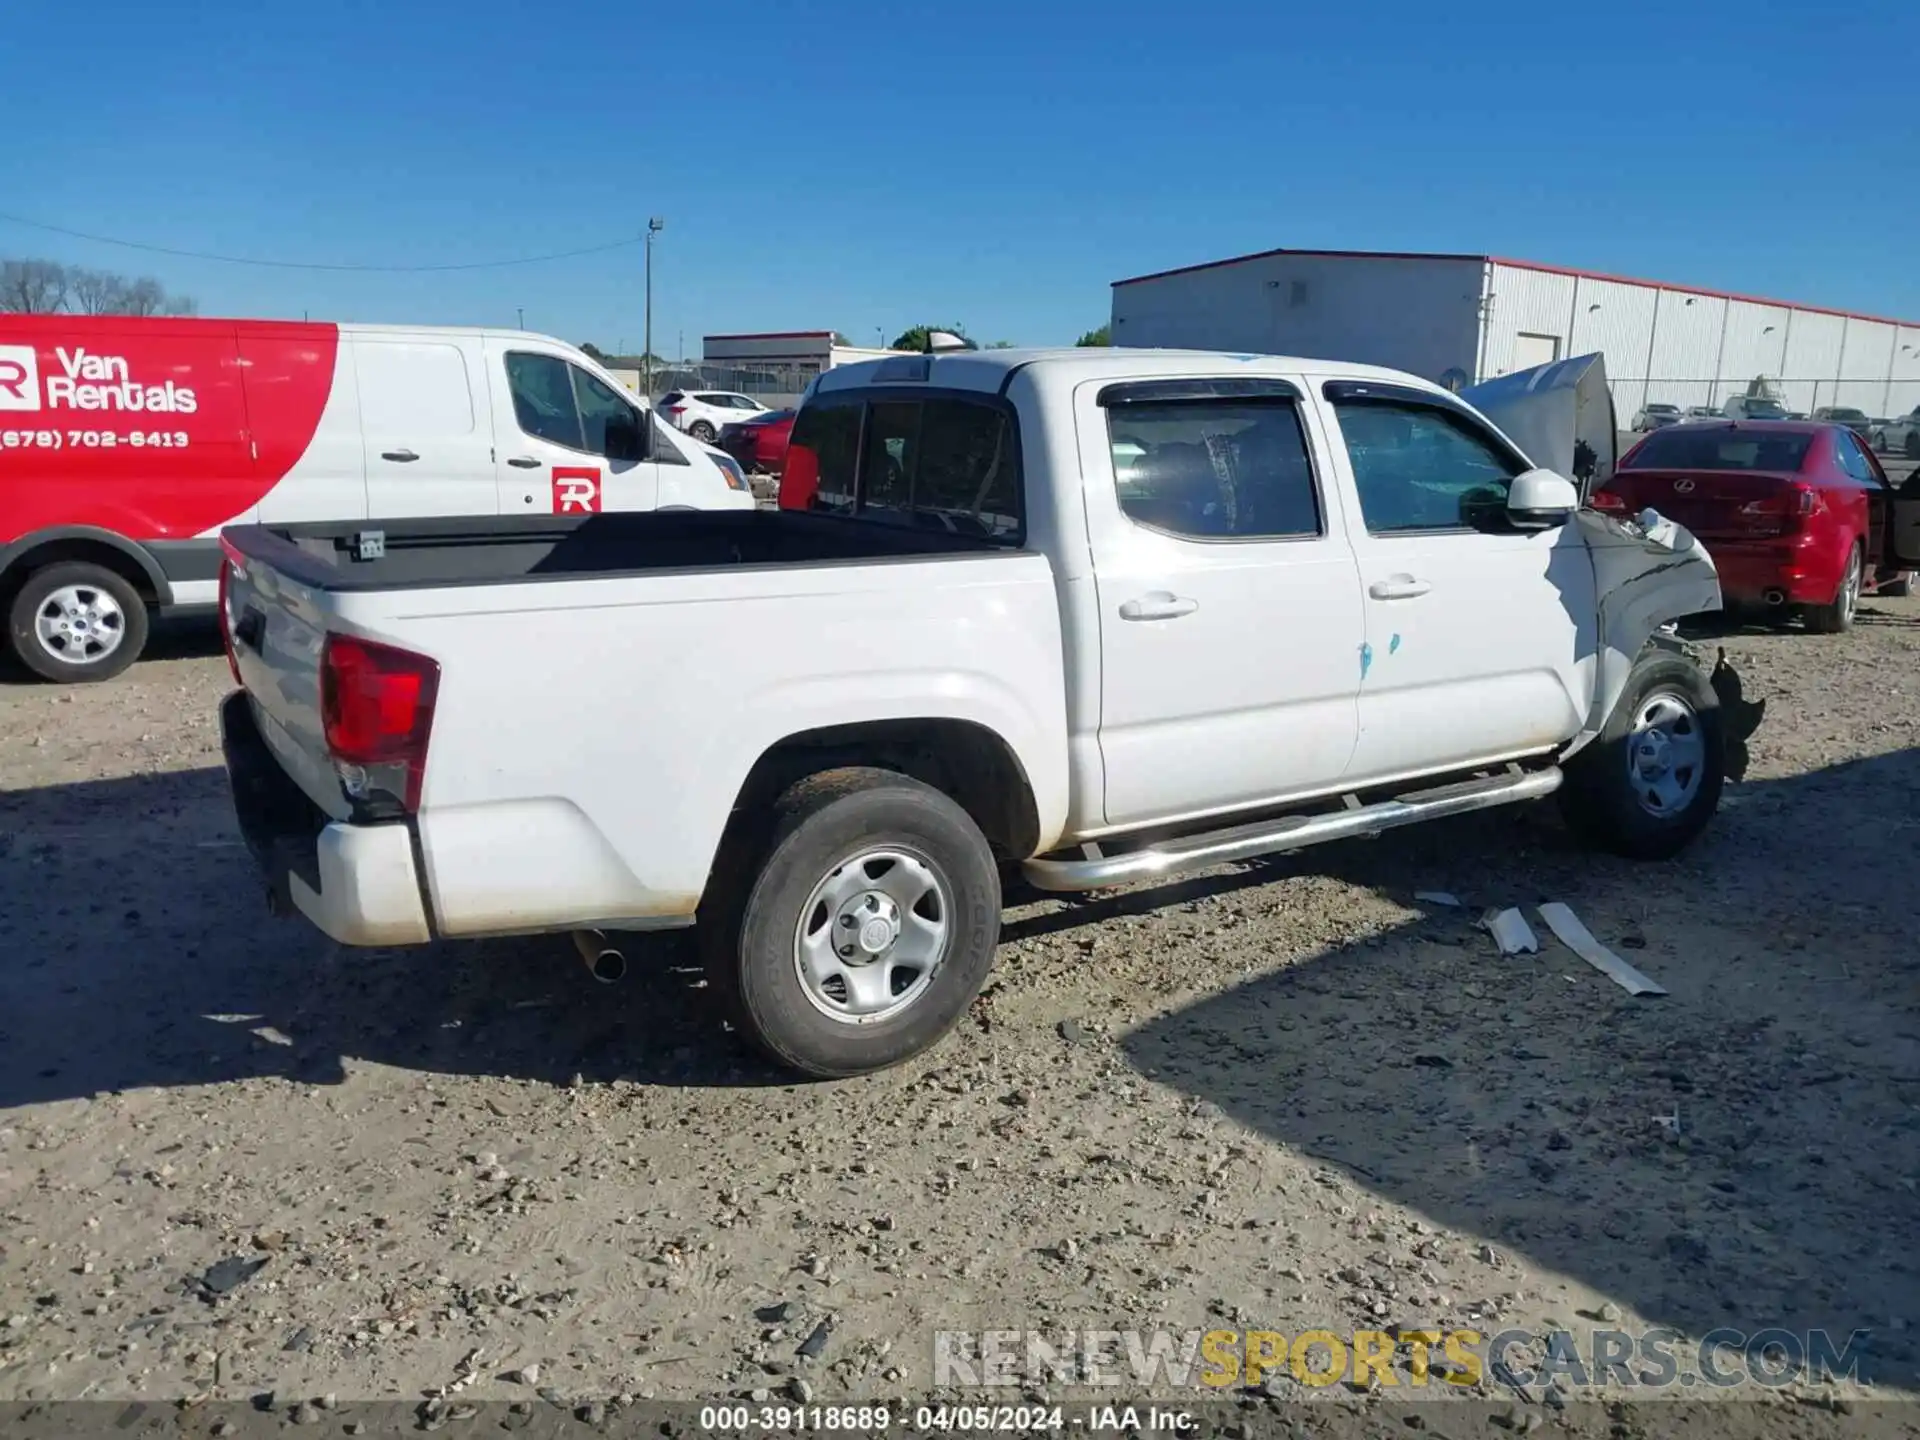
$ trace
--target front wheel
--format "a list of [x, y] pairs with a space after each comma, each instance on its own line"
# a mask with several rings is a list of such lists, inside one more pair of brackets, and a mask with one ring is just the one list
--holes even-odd
[[145, 603], [124, 578], [100, 566], [84, 562], [55, 563], [31, 575], [16, 595], [9, 612], [9, 635], [14, 651], [28, 668], [43, 679], [61, 683], [101, 682], [121, 674], [139, 657], [150, 627]]
[[1864, 579], [1864, 558], [1861, 546], [1857, 541], [1849, 553], [1847, 564], [1833, 601], [1827, 604], [1809, 607], [1806, 613], [1807, 627], [1816, 633], [1829, 634], [1845, 633], [1852, 628]]
[[995, 857], [986, 839], [968, 813], [942, 792], [893, 771], [849, 767], [817, 774], [794, 785], [776, 802], [770, 832], [758, 843], [739, 847], [723, 864], [759, 856], [757, 871], [717, 876], [712, 904], [700, 917], [709, 975], [747, 1036], [777, 1061], [812, 1077], [833, 1078], [875, 1071], [900, 1063], [933, 1046], [952, 1029], [976, 996], [994, 961], [1002, 897]]
[[1664, 859], [1675, 855], [1699, 835], [1716, 811], [1725, 775], [1725, 745], [1717, 697], [1706, 675], [1691, 660], [1663, 651], [1648, 651], [1638, 661], [1608, 723], [1592, 743], [1568, 762], [1558, 801], [1570, 827], [1587, 843], [1633, 859]]
[[708, 421], [700, 420], [692, 423], [689, 427], [688, 432], [691, 437], [705, 444], [712, 444], [717, 433], [714, 428]]

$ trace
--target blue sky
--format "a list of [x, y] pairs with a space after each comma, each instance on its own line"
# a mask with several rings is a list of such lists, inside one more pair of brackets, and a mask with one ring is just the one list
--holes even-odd
[[[180, 249], [331, 263], [445, 264], [560, 251], [639, 233], [650, 213], [668, 221], [656, 252], [655, 349], [717, 331], [837, 328], [863, 344], [919, 321], [963, 323], [978, 339], [1062, 343], [1106, 319], [1112, 279], [1272, 246], [1484, 251], [1920, 319], [1920, 97], [1900, 76], [1920, 53], [1920, 12], [1889, 0], [1844, 7], [1435, 4], [1151, 4], [1128, 0], [953, 0], [934, 7], [847, 0], [652, 6], [483, 0], [310, 4], [11, 1], [0, 65], [0, 106], [14, 137], [0, 149], [0, 212]], [[640, 247], [548, 264], [440, 275], [355, 275], [260, 269], [141, 254], [0, 224], [0, 255], [37, 255], [156, 276], [214, 313], [429, 323], [510, 323], [638, 350], [643, 318]]]

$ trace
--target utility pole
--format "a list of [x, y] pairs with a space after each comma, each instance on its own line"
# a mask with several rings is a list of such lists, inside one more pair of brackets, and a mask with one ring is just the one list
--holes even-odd
[[652, 260], [654, 237], [664, 229], [664, 218], [652, 217], [648, 220], [645, 241], [645, 337], [643, 343], [643, 392], [647, 400], [651, 403], [653, 388], [652, 378], [653, 356], [651, 341], [652, 307]]
[[524, 311], [523, 307], [516, 307], [517, 329], [524, 330]]

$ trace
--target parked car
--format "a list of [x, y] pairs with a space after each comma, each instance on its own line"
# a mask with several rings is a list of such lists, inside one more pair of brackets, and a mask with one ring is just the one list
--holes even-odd
[[152, 614], [212, 610], [217, 594], [219, 528], [232, 523], [570, 513], [663, 507], [751, 508], [751, 491], [689, 440], [652, 421], [602, 368], [574, 347], [542, 335], [472, 329], [421, 329], [264, 321], [0, 314], [0, 602], [11, 650], [36, 674], [55, 681], [101, 681], [123, 671], [143, 650]]
[[717, 443], [751, 473], [779, 474], [784, 466], [796, 411], [791, 409], [766, 412], [750, 420], [732, 423], [723, 427]]
[[767, 413], [768, 408], [747, 396], [730, 392], [708, 391], [674, 391], [662, 396], [655, 408], [680, 430], [708, 444], [715, 442], [723, 426]]
[[1889, 420], [1881, 428], [1881, 448], [1885, 453], [1901, 455], [1908, 459], [1920, 460], [1920, 406], [1916, 406], [1911, 412], [1904, 416]]
[[1718, 420], [1723, 418], [1718, 410], [1710, 406], [1696, 406], [1687, 407], [1684, 417], [1684, 422], [1689, 423], [1706, 420]]
[[1862, 410], [1850, 407], [1819, 407], [1812, 412], [1811, 419], [1816, 423], [1844, 425], [1863, 441], [1871, 441], [1874, 423]]
[[1779, 401], [1765, 396], [1739, 395], [1730, 397], [1722, 404], [1720, 418], [1756, 420], [1784, 420], [1787, 416], [1787, 410]]
[[899, 357], [836, 368], [816, 380], [796, 419], [786, 470], [811, 476], [814, 510], [493, 520], [452, 535], [388, 525], [382, 555], [354, 560], [354, 526], [249, 525], [226, 532], [223, 613], [238, 690], [220, 712], [236, 814], [274, 902], [348, 945], [422, 944], [437, 938], [569, 931], [601, 977], [622, 969], [619, 932], [696, 924], [710, 973], [743, 1034], [801, 1073], [844, 1076], [896, 1064], [936, 1043], [968, 1008], [994, 962], [1004, 865], [1049, 891], [1088, 891], [1551, 794], [1587, 840], [1633, 857], [1672, 856], [1709, 823], [1723, 782], [1724, 737], [1710, 677], [1655, 636], [1663, 622], [1719, 606], [1713, 560], [1682, 528], [1623, 523], [1580, 508], [1574, 483], [1535, 466], [1482, 412], [1428, 381], [1378, 368], [1260, 356], [1081, 348]]
[[1649, 507], [1681, 524], [1710, 548], [1727, 604], [1762, 607], [1783, 618], [1798, 612], [1815, 631], [1834, 633], [1851, 628], [1861, 593], [1908, 594], [1920, 554], [1920, 495], [1900, 499], [1873, 454], [1844, 426], [1813, 422], [1741, 422], [1660, 431], [1635, 444], [1590, 502], [1599, 510], [1627, 516]]
[[1631, 429], [1637, 433], [1644, 433], [1682, 421], [1682, 412], [1678, 405], [1649, 401], [1633, 418]]

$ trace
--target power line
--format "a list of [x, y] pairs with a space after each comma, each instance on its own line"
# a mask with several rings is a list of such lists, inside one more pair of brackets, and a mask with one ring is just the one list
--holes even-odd
[[81, 240], [172, 257], [267, 268], [335, 272], [422, 273], [479, 270], [540, 263], [601, 253], [641, 243], [640, 235], [573, 250], [499, 260], [428, 265], [376, 265], [315, 263], [242, 257], [156, 245], [99, 235], [0, 212], [0, 221]]

